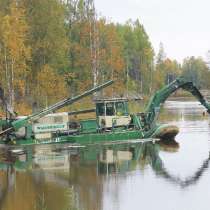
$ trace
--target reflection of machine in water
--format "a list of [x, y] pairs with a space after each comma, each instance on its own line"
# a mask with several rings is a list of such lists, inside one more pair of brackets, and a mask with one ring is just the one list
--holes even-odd
[[[76, 198], [75, 205], [80, 209], [98, 209], [102, 202], [103, 186], [102, 180], [104, 175], [111, 173], [122, 173], [126, 174], [126, 172], [134, 169], [137, 167], [139, 158], [144, 158], [146, 154], [145, 155], [146, 148], [151, 147], [157, 148], [159, 146], [148, 141], [147, 143], [101, 145], [77, 148], [72, 148], [67, 145], [63, 147], [36, 147], [28, 149], [24, 151], [18, 150], [3, 150], [2, 154], [0, 174], [0, 179], [1, 181], [3, 176], [8, 177], [9, 182], [4, 182], [4, 187], [1, 188], [0, 198], [0, 202], [2, 205], [6, 205], [9, 196], [11, 199], [11, 193], [17, 194], [23, 194], [26, 190], [30, 195], [30, 197], [44, 194], [46, 202], [50, 199], [50, 203], [47, 204], [49, 209], [57, 209], [52, 205], [56, 205], [54, 201], [58, 203], [66, 204], [70, 201], [63, 201], [62, 198], [58, 198], [58, 191], [65, 197], [66, 191], [72, 190], [75, 200]], [[14, 204], [13, 208], [16, 206], [17, 202], [28, 202], [23, 196], [18, 201], [10, 200], [10, 205]], [[56, 194], [53, 190], [48, 191], [49, 186], [57, 191]], [[38, 202], [39, 198], [35, 197], [33, 203]], [[30, 185], [30, 189], [26, 188]], [[22, 182], [24, 178], [25, 183]], [[57, 196], [55, 200], [55, 195]]]
[[125, 172], [130, 170], [135, 169], [138, 164], [141, 163], [141, 166], [146, 164], [150, 164], [154, 170], [158, 172], [162, 171], [162, 172], [166, 173], [162, 161], [159, 156], [159, 149], [166, 151], [172, 152], [176, 152], [179, 148], [179, 144], [174, 140], [169, 141], [161, 141], [156, 144], [152, 142], [131, 143], [125, 142], [120, 144], [116, 144], [94, 145], [86, 147], [79, 147], [64, 145], [63, 147], [59, 146], [45, 147], [36, 147], [22, 151], [10, 150], [1, 154], [4, 156], [3, 160], [0, 160], [0, 169], [4, 170], [11, 167], [18, 171], [27, 170], [35, 171], [36, 170], [43, 170], [44, 172], [52, 170], [52, 171], [57, 170], [68, 171], [74, 170], [74, 166], [80, 167], [87, 165], [97, 165], [97, 174], [104, 174]]
[[[162, 161], [159, 155], [159, 148], [164, 148], [164, 144], [159, 145], [150, 142], [146, 143], [126, 143], [120, 144], [98, 145], [86, 147], [71, 148], [67, 145], [55, 147], [36, 147], [25, 150], [5, 150], [0, 151], [1, 155], [0, 172], [0, 205], [5, 205], [8, 197], [11, 193], [18, 193], [27, 191], [36, 203], [36, 195], [44, 194], [48, 209], [57, 209], [53, 206], [60, 204], [65, 205], [69, 204], [69, 198], [66, 200], [64, 199], [66, 192], [70, 190], [72, 198], [76, 200], [74, 205], [81, 209], [99, 209], [102, 203], [103, 193], [103, 179], [109, 178], [108, 174], [116, 174], [116, 179], [119, 173], [129, 177], [129, 171], [138, 170], [144, 170], [145, 166], [150, 165], [157, 175], [162, 177], [182, 187], [186, 187], [198, 181], [204, 171], [209, 165], [210, 156], [205, 160], [200, 168], [191, 176], [184, 180], [169, 174]], [[23, 198], [19, 198], [23, 203], [28, 201]], [[15, 207], [17, 201], [12, 201]], [[174, 146], [166, 145], [167, 148]]]
[[160, 146], [160, 150], [168, 152], [177, 152], [179, 149], [179, 144], [176, 140], [172, 139], [168, 139], [170, 140], [162, 140], [158, 142], [159, 146]]

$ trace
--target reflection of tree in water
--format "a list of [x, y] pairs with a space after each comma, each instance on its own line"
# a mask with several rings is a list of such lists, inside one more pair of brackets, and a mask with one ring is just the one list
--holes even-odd
[[102, 197], [103, 185], [102, 177], [98, 175], [97, 167], [94, 160], [96, 157], [95, 158], [91, 156], [89, 160], [84, 161], [82, 156], [87, 155], [82, 152], [81, 152], [79, 156], [79, 159], [72, 157], [71, 164], [71, 168], [70, 172], [69, 181], [72, 185], [77, 196], [77, 205], [78, 209], [85, 209], [90, 210], [101, 209], [102, 205], [102, 200], [101, 202]]
[[[0, 209], [17, 210], [26, 210], [30, 209], [39, 210], [46, 210], [50, 209], [54, 210], [61, 209], [66, 210], [75, 209], [71, 204], [72, 198], [71, 200], [73, 190], [69, 186], [69, 182], [64, 180], [57, 175], [55, 171], [48, 171], [45, 175], [45, 172], [41, 169], [35, 170], [31, 170], [32, 165], [33, 167], [32, 157], [29, 151], [26, 158], [23, 162], [21, 156], [17, 156], [15, 161], [11, 154], [6, 154], [4, 161], [5, 164], [1, 163], [0, 179], [4, 186], [4, 188], [0, 188]], [[49, 179], [46, 177], [50, 174]], [[4, 176], [7, 178], [3, 181]], [[63, 182], [63, 185], [59, 183]]]
[[3, 206], [3, 202], [5, 199], [8, 191], [8, 187], [7, 189], [8, 183], [7, 185], [8, 180], [6, 176], [6, 172], [5, 174], [4, 171], [0, 171], [0, 208], [1, 210]]
[[[34, 185], [33, 180], [31, 176], [26, 175], [26, 173], [19, 172], [14, 170], [11, 165], [9, 165], [7, 170], [2, 173], [1, 172], [0, 179], [1, 179], [6, 176], [6, 180], [4, 182], [4, 187], [1, 194], [0, 201], [0, 209], [6, 209], [10, 210], [17, 209], [17, 210], [22, 209], [26, 210], [27, 209], [33, 209], [34, 205], [33, 204], [36, 197], [35, 193], [33, 193], [34, 191]], [[26, 201], [27, 198], [27, 203]]]

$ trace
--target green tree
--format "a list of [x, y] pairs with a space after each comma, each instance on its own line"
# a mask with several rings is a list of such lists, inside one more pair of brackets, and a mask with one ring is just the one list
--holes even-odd
[[204, 62], [202, 58], [196, 58], [192, 56], [192, 57], [184, 59], [182, 67], [182, 75], [188, 80], [192, 81], [196, 86], [200, 88], [209, 86], [208, 85], [208, 79], [207, 79], [209, 74], [208, 67], [206, 63]]
[[166, 55], [163, 44], [164, 43], [160, 42], [159, 47], [159, 51], [157, 55], [156, 62], [157, 65], [163, 63], [164, 61], [165, 59], [166, 61]]
[[139, 20], [134, 21], [133, 23], [130, 19], [126, 24], [122, 25], [117, 25], [118, 32], [120, 37], [122, 41], [123, 49], [124, 60], [126, 64], [126, 69], [128, 72], [129, 77], [133, 84], [131, 87], [132, 89], [135, 88], [138, 92], [140, 91], [146, 93], [148, 93], [151, 89], [149, 88], [153, 85], [152, 84], [153, 64], [154, 52], [148, 36], [145, 31], [144, 27], [140, 24]]

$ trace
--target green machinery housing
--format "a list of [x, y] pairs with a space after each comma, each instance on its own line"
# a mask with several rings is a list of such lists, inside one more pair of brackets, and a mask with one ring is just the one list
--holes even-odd
[[[202, 95], [196, 86], [190, 81], [188, 81], [183, 78], [178, 78], [172, 82], [159, 90], [151, 97], [145, 111], [141, 113], [130, 114], [128, 108], [128, 98], [103, 98], [95, 100], [95, 108], [88, 110], [60, 113], [53, 113], [57, 110], [65, 106], [70, 105], [84, 97], [102, 89], [112, 84], [114, 81], [110, 81], [86, 91], [80, 95], [70, 98], [65, 99], [41, 111], [25, 117], [20, 117], [10, 120], [4, 120], [0, 121], [1, 130], [0, 137], [2, 143], [29, 144], [42, 144], [68, 142], [75, 143], [95, 143], [103, 141], [121, 141], [135, 139], [158, 138], [174, 138], [178, 132], [178, 128], [172, 125], [158, 124], [157, 120], [160, 110], [161, 105], [165, 102], [170, 95], [180, 88], [191, 93], [207, 110], [210, 114], [210, 106], [207, 100]], [[70, 119], [71, 114], [72, 115], [95, 111], [97, 118], [84, 120], [76, 121]]]

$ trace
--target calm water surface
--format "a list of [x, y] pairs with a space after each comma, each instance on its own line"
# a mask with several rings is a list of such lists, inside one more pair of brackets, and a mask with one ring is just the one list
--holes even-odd
[[192, 102], [168, 101], [165, 105], [164, 109], [160, 117], [159, 121], [176, 125], [180, 127], [180, 132], [175, 141], [168, 144], [162, 143], [158, 144], [148, 143], [131, 143], [111, 145], [99, 145], [74, 148], [69, 145], [58, 145], [23, 148], [18, 148], [4, 147], [0, 148], [0, 210], [101, 210], [210, 210], [210, 171], [209, 167], [210, 153], [210, 131], [209, 116], [202, 116], [204, 109], [196, 102]]

